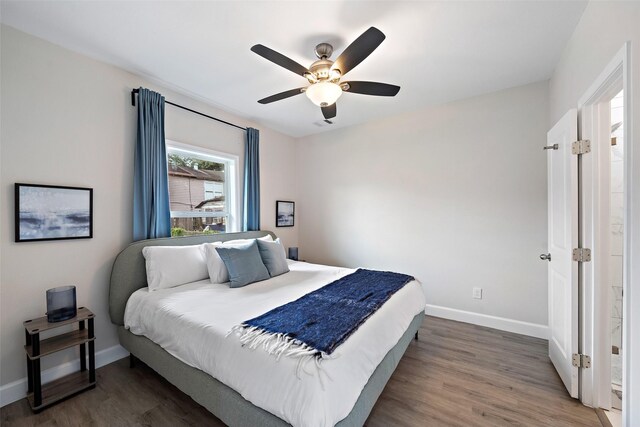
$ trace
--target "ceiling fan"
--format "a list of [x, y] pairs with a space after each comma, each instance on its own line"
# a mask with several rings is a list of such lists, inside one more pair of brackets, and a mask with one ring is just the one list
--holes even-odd
[[395, 96], [401, 90], [399, 86], [384, 83], [364, 81], [355, 81], [341, 82], [340, 79], [372, 53], [385, 39], [385, 35], [375, 27], [370, 27], [344, 50], [334, 62], [329, 59], [333, 52], [333, 46], [327, 43], [320, 43], [315, 48], [315, 53], [318, 59], [307, 68], [287, 57], [261, 44], [254, 45], [251, 50], [262, 57], [307, 79], [310, 84], [309, 86], [288, 90], [259, 100], [262, 105], [288, 98], [303, 93], [315, 104], [320, 106], [326, 122], [337, 115], [336, 100], [345, 92], [379, 96]]

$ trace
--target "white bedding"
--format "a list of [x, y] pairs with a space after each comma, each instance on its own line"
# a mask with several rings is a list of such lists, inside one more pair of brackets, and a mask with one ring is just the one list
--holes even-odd
[[418, 282], [412, 281], [395, 294], [332, 354], [338, 357], [322, 361], [322, 369], [330, 378], [323, 375], [322, 384], [317, 373], [296, 375], [296, 359], [282, 358], [278, 360], [261, 349], [252, 350], [241, 346], [236, 335], [225, 336], [232, 327], [304, 295], [355, 270], [297, 262], [290, 262], [290, 272], [286, 274], [240, 288], [231, 289], [225, 284], [212, 284], [206, 280], [177, 287], [149, 292], [146, 287], [137, 291], [128, 300], [125, 313], [125, 327], [135, 334], [146, 336], [177, 358], [191, 366], [201, 369], [240, 393], [244, 398], [295, 426], [333, 426], [349, 414], [372, 373], [387, 353], [398, 341], [416, 315], [426, 307], [422, 288]]

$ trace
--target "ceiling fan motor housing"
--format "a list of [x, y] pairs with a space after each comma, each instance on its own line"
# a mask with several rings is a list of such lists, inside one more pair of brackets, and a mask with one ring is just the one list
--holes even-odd
[[320, 59], [324, 59], [328, 58], [332, 55], [333, 49], [332, 45], [328, 43], [319, 43], [315, 48], [315, 52], [316, 56]]
[[333, 65], [333, 61], [326, 59], [320, 59], [311, 64], [309, 69], [317, 78], [319, 80], [325, 80], [329, 79], [331, 66]]

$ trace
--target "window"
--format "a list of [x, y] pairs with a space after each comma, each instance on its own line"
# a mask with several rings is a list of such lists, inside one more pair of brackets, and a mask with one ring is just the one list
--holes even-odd
[[204, 149], [167, 141], [167, 160], [172, 236], [183, 236], [199, 234], [209, 234], [229, 232], [238, 230], [238, 207], [237, 168], [238, 160], [237, 156], [218, 153]]
[[222, 197], [224, 193], [224, 183], [215, 181], [205, 181], [204, 183], [205, 199], [210, 199], [216, 197]]

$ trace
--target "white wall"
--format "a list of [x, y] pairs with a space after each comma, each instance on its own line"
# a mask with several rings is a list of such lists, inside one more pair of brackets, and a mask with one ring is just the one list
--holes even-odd
[[627, 125], [633, 133], [633, 139], [626, 141], [625, 149], [630, 157], [633, 174], [630, 178], [631, 215], [626, 219], [634, 222], [627, 224], [627, 230], [631, 238], [629, 263], [631, 267], [631, 275], [626, 278], [628, 286], [624, 296], [624, 325], [634, 327], [625, 329], [623, 341], [624, 360], [630, 373], [626, 383], [623, 398], [623, 407], [626, 426], [640, 425], [640, 326], [640, 254], [640, 140], [639, 136], [640, 128], [640, 56], [640, 2], [590, 2], [565, 50], [561, 59], [550, 81], [550, 115], [549, 126], [556, 122], [567, 109], [576, 107], [580, 98], [621, 48], [626, 41], [631, 41], [631, 100], [632, 122]]
[[[298, 157], [300, 248], [302, 258], [315, 262], [396, 270], [412, 274], [424, 284], [428, 304], [513, 320], [538, 325], [522, 331], [546, 332], [547, 316], [546, 264], [537, 257], [547, 249], [546, 178], [546, 157], [542, 147], [546, 141], [548, 109], [547, 82], [541, 82], [394, 117], [367, 124], [298, 139]], [[484, 288], [483, 300], [472, 299], [472, 287]], [[474, 321], [488, 318], [471, 315]]]
[[[130, 105], [131, 88], [143, 86], [160, 91], [170, 100], [238, 124], [259, 127], [261, 136], [261, 221], [263, 229], [275, 229], [275, 199], [295, 199], [295, 139], [265, 128], [256, 126], [244, 119], [213, 108], [158, 86], [122, 70], [69, 51], [2, 25], [1, 40], [1, 157], [0, 289], [1, 307], [0, 327], [1, 386], [26, 377], [22, 321], [45, 314], [45, 289], [68, 283], [77, 285], [78, 305], [85, 305], [96, 313], [96, 349], [100, 351], [117, 344], [115, 329], [109, 320], [107, 295], [111, 267], [116, 254], [132, 240], [133, 159], [137, 110]], [[20, 243], [13, 243], [13, 186], [15, 182], [85, 186], [94, 188], [94, 238], [88, 240]], [[215, 150], [242, 154], [244, 133], [234, 128], [167, 106], [166, 111], [166, 136], [170, 139]], [[297, 245], [297, 227], [276, 230], [287, 246]], [[69, 351], [61, 357], [45, 357], [44, 369], [78, 356]]]

